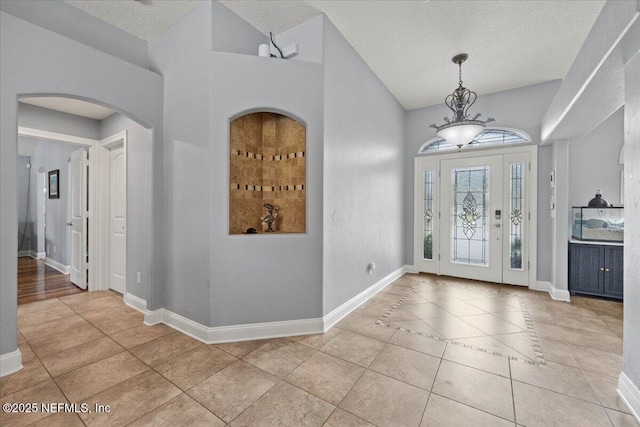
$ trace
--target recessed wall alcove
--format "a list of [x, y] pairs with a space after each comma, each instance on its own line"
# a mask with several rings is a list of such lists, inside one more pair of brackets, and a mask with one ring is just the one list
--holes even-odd
[[275, 221], [272, 227], [275, 233], [306, 233], [306, 129], [304, 124], [290, 117], [281, 114], [269, 112], [257, 112], [241, 116], [231, 121], [229, 134], [230, 150], [229, 168], [230, 174], [229, 221], [229, 234], [242, 234], [252, 227], [260, 234], [272, 234], [261, 218], [266, 218], [269, 213], [264, 205], [269, 204], [278, 208], [274, 211]]

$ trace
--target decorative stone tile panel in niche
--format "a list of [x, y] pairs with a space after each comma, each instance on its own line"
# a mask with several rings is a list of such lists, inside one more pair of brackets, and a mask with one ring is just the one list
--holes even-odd
[[230, 123], [229, 142], [230, 146], [229, 167], [229, 234], [243, 233], [249, 228], [264, 230], [260, 218], [266, 214], [263, 203], [269, 203], [279, 207], [276, 223], [276, 230], [281, 232], [302, 233], [306, 232], [306, 130], [303, 124], [284, 115], [263, 112], [248, 114], [237, 118]]
[[232, 190], [265, 191], [269, 192], [272, 191], [297, 191], [304, 190], [304, 184], [294, 185], [267, 186], [254, 185], [242, 184], [232, 184]]
[[268, 161], [277, 161], [286, 160], [305, 157], [305, 152], [303, 151], [293, 152], [284, 154], [274, 155], [265, 155], [258, 153], [250, 152], [239, 150], [231, 150], [231, 154], [242, 157], [246, 157], [252, 159]]

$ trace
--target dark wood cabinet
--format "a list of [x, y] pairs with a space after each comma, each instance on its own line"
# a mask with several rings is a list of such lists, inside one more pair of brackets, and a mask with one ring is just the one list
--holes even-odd
[[569, 290], [571, 294], [584, 294], [623, 299], [623, 247], [610, 245], [569, 243]]

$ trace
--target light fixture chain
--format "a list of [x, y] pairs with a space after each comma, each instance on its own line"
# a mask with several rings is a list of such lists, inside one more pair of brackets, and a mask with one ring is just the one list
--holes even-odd
[[461, 76], [461, 66], [462, 62], [458, 62], [459, 68], [459, 84], [461, 88], [463, 84], [463, 82]]

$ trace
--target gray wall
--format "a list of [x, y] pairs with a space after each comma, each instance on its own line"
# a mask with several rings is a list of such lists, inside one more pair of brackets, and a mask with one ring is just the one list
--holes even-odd
[[[323, 70], [321, 64], [279, 60], [261, 57], [214, 52], [211, 56], [211, 108], [209, 112], [211, 131], [210, 150], [208, 159], [210, 202], [209, 210], [211, 299], [210, 303], [212, 326], [313, 318], [322, 316], [322, 192]], [[276, 235], [229, 235], [228, 217], [229, 181], [228, 161], [229, 157], [228, 129], [230, 120], [241, 113], [265, 110], [278, 112], [292, 116], [306, 124], [306, 183], [307, 219], [306, 234]]]
[[60, 0], [1, 0], [0, 5], [0, 10], [71, 39], [106, 53], [142, 67], [147, 67], [147, 46], [146, 42], [95, 17]]
[[640, 261], [640, 55], [636, 55], [625, 67], [625, 185], [625, 231], [624, 254], [624, 347], [623, 352], [624, 362], [623, 371], [634, 384], [636, 388], [640, 388], [640, 334], [638, 330], [640, 323]]
[[24, 127], [87, 138], [94, 139], [99, 139], [100, 127], [100, 121], [48, 109], [23, 103], [19, 103], [18, 108], [18, 125]]
[[620, 173], [624, 167], [619, 164], [619, 156], [624, 140], [624, 108], [620, 108], [590, 133], [579, 140], [569, 142], [569, 200], [570, 206], [585, 206], [594, 196], [597, 190], [600, 189], [604, 198], [616, 206], [620, 206]]
[[29, 217], [28, 211], [29, 205], [29, 199], [30, 171], [27, 167], [30, 161], [30, 156], [17, 156], [16, 170], [17, 190], [17, 205], [18, 209], [17, 213], [18, 225], [18, 251], [27, 251], [32, 250], [32, 241], [35, 242], [33, 238], [33, 229], [34, 219]]
[[[17, 264], [16, 253], [18, 233], [16, 163], [17, 150], [18, 94], [63, 94], [83, 99], [94, 100], [128, 113], [132, 117], [154, 129], [154, 142], [162, 139], [162, 77], [158, 75], [0, 11], [0, 119], [0, 233], [2, 240], [0, 247], [0, 354], [6, 354], [17, 350], [16, 302], [17, 298]], [[153, 192], [154, 215], [153, 220], [153, 243], [150, 256], [154, 261], [153, 271], [157, 271], [155, 264], [162, 265], [162, 253], [155, 253], [156, 249], [162, 247], [162, 222], [161, 187], [163, 158], [160, 144], [154, 143], [153, 162], [154, 183]], [[157, 298], [154, 292], [149, 292], [146, 298], [151, 309], [155, 306]], [[100, 27], [95, 27], [95, 31], [101, 37], [109, 37], [104, 33], [100, 34]], [[151, 289], [159, 288], [161, 284], [152, 283]], [[65, 23], [71, 27], [77, 23], [71, 20]], [[155, 276], [152, 280], [161, 280], [163, 276]]]
[[552, 189], [550, 188], [549, 177], [550, 173], [553, 169], [553, 151], [551, 145], [539, 146], [538, 156], [538, 235], [537, 281], [551, 282], [552, 278], [552, 259], [551, 255], [553, 248], [553, 242], [551, 237], [553, 232], [553, 223], [552, 221], [549, 201], [552, 194]]
[[[324, 204], [323, 275], [324, 284], [323, 313], [327, 313], [405, 264], [403, 257], [404, 235], [403, 223], [404, 193], [403, 183], [404, 123], [404, 110], [326, 16], [324, 20], [325, 66], [324, 116]], [[371, 276], [367, 274], [367, 265], [373, 261], [377, 267]]]
[[[324, 60], [323, 56], [325, 43], [323, 36], [325, 21], [329, 19], [323, 15], [318, 15], [280, 34], [274, 35], [274, 39], [281, 50], [296, 42], [299, 46], [299, 54], [289, 60], [322, 63]], [[271, 45], [271, 52], [279, 57], [279, 52]]]
[[[153, 231], [151, 218], [154, 216], [151, 193], [152, 185], [151, 181], [152, 171], [152, 135], [150, 130], [145, 128], [122, 114], [116, 113], [100, 122], [100, 140], [125, 130], [127, 131], [127, 149], [126, 153], [127, 171], [127, 239], [126, 291], [145, 300], [151, 275], [151, 269], [152, 261], [150, 257]], [[137, 272], [141, 272], [141, 283], [138, 285], [136, 278]]]
[[203, 324], [209, 324], [209, 249], [206, 237], [209, 226], [209, 194], [208, 181], [210, 165], [208, 161], [208, 147], [210, 143], [209, 118], [209, 54], [211, 47], [211, 3], [205, 2], [190, 12], [159, 37], [149, 44], [149, 55], [151, 68], [164, 76], [164, 150], [167, 160], [163, 181], [164, 209], [166, 215], [164, 224], [165, 236], [165, 263], [158, 272], [166, 278], [167, 287], [164, 292], [161, 306]]
[[[213, 1], [210, 6], [211, 10], [211, 41], [212, 39], [211, 49], [215, 51], [246, 54], [249, 55], [257, 55], [259, 45], [265, 43], [269, 43], [268, 37], [253, 27], [228, 8], [217, 1]], [[201, 7], [202, 12], [207, 7]]]
[[[479, 96], [470, 113], [480, 112], [486, 117], [493, 117], [497, 120], [492, 125], [522, 130], [529, 134], [534, 142], [540, 143], [540, 123], [549, 104], [560, 84], [560, 81], [553, 81], [501, 92]], [[405, 201], [404, 219], [405, 225], [405, 263], [413, 264], [413, 207], [414, 159], [421, 145], [435, 136], [435, 130], [428, 126], [433, 123], [442, 123], [444, 117], [450, 115], [450, 111], [442, 104], [409, 111], [406, 115], [406, 150], [404, 187]], [[538, 243], [550, 239], [549, 231], [552, 223], [549, 213], [549, 193], [539, 192], [538, 197]], [[547, 269], [551, 264], [551, 253], [545, 250], [545, 245], [538, 245], [538, 264], [537, 273], [540, 280], [548, 280], [549, 274]], [[545, 166], [539, 166], [540, 184], [546, 179], [544, 175]], [[540, 157], [539, 162], [550, 160], [546, 153]], [[453, 91], [455, 82], [451, 81]]]

